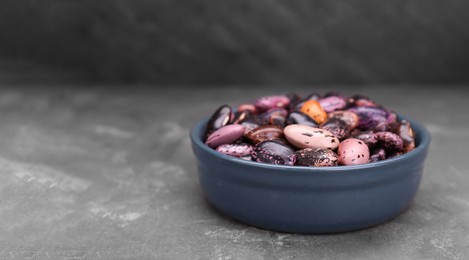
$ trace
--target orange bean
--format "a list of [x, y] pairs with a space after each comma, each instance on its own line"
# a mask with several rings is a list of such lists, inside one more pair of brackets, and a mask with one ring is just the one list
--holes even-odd
[[315, 120], [318, 124], [321, 124], [327, 120], [327, 113], [323, 110], [318, 101], [314, 100], [309, 100], [304, 103], [301, 108], [300, 111], [308, 115], [311, 119]]

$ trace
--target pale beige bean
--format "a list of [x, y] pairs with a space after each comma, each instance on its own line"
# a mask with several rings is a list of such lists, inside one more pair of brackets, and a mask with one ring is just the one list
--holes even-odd
[[292, 124], [284, 128], [284, 133], [287, 140], [294, 146], [301, 149], [308, 148], [321, 148], [334, 149], [338, 147], [339, 143], [338, 138], [328, 131], [323, 129], [310, 127], [308, 126], [296, 124]]

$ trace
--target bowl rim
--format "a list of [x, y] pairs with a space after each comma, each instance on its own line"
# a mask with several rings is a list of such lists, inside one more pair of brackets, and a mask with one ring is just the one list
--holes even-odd
[[220, 160], [227, 161], [249, 167], [263, 168], [267, 170], [280, 170], [285, 171], [284, 174], [290, 174], [293, 172], [302, 172], [302, 174], [315, 174], [335, 172], [347, 172], [353, 170], [363, 170], [387, 166], [393, 164], [399, 164], [399, 162], [406, 161], [424, 152], [429, 146], [431, 139], [430, 133], [424, 125], [406, 116], [402, 116], [398, 114], [398, 119], [409, 121], [418, 141], [415, 148], [411, 151], [404, 154], [380, 161], [357, 165], [345, 165], [321, 167], [309, 166], [296, 166], [278, 165], [258, 162], [245, 160], [217, 152], [216, 150], [209, 147], [204, 143], [199, 135], [200, 133], [205, 127], [210, 117], [206, 117], [196, 123], [190, 130], [190, 138], [193, 144], [202, 149], [202, 150]]

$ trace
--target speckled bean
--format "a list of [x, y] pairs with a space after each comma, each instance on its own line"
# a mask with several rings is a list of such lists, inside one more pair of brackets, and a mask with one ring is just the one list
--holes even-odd
[[242, 144], [224, 144], [220, 145], [215, 149], [219, 152], [228, 155], [236, 157], [246, 157], [251, 155], [252, 149], [253, 149], [251, 145], [244, 143], [240, 143]]
[[306, 148], [320, 148], [335, 149], [339, 144], [339, 140], [330, 132], [326, 130], [318, 128], [308, 127], [310, 126], [300, 125], [295, 124], [293, 125], [289, 125], [284, 128], [284, 133], [287, 140], [294, 146], [301, 149]]
[[256, 100], [254, 104], [256, 108], [257, 109], [261, 111], [265, 111], [272, 108], [276, 108], [281, 107], [283, 108], [289, 105], [290, 101], [291, 100], [287, 97], [283, 95], [274, 95], [270, 96], [267, 96], [261, 97]]
[[297, 159], [297, 165], [310, 166], [316, 166], [320, 167], [327, 166], [334, 166], [338, 165], [338, 155], [330, 149], [320, 148], [306, 148], [301, 150], [296, 151]]
[[414, 149], [415, 147], [415, 135], [409, 121], [405, 120], [401, 120], [403, 121], [399, 122], [398, 126], [396, 130], [397, 134], [402, 138], [403, 142], [403, 150], [404, 152], [408, 152]]
[[343, 109], [345, 108], [347, 104], [346, 100], [342, 97], [338, 96], [329, 96], [319, 100], [319, 103], [325, 112], [329, 113], [334, 111]]
[[336, 118], [330, 118], [323, 124], [322, 124], [320, 128], [326, 130], [330, 132], [340, 140], [348, 136], [350, 132], [345, 122], [340, 119]]
[[251, 115], [244, 119], [240, 124], [244, 127], [245, 127], [245, 134], [258, 127], [262, 124], [260, 119], [255, 115]]
[[348, 111], [356, 113], [359, 117], [359, 123], [357, 127], [362, 130], [367, 131], [365, 130], [380, 131], [385, 131], [389, 129], [389, 125], [388, 121], [389, 113], [382, 109], [376, 107], [362, 106], [354, 107], [349, 109]]
[[368, 163], [370, 156], [369, 148], [365, 143], [358, 139], [353, 138], [349, 138], [341, 142], [338, 148], [339, 163], [343, 165], [350, 165], [363, 164]]
[[285, 123], [288, 112], [286, 109], [282, 108], [271, 108], [260, 116], [263, 123], [264, 124], [281, 126], [282, 128], [285, 124]]
[[379, 132], [375, 133], [378, 138], [379, 141], [387, 151], [402, 151], [404, 145], [403, 140], [400, 136], [394, 133], [390, 132], [386, 131], [388, 132]]
[[278, 142], [269, 140], [269, 141], [260, 142], [254, 146], [251, 154], [253, 159], [258, 162], [273, 164], [284, 165], [294, 165], [296, 161], [296, 154], [294, 150], [289, 147], [282, 144]]
[[352, 107], [353, 106], [363, 106], [374, 107], [378, 107], [378, 105], [375, 101], [368, 97], [361, 95], [356, 95], [349, 97], [347, 100], [348, 106]]
[[376, 146], [378, 142], [378, 138], [374, 132], [370, 131], [362, 131], [364, 132], [359, 131], [351, 135], [351, 137], [358, 139], [364, 142], [368, 147], [372, 147]]
[[369, 162], [375, 162], [380, 161], [386, 159], [386, 152], [384, 148], [379, 148], [374, 150], [373, 150], [370, 157]]
[[353, 112], [349, 111], [335, 111], [328, 114], [328, 118], [336, 118], [341, 120], [345, 122], [350, 131], [355, 129], [358, 125], [360, 120], [357, 114]]

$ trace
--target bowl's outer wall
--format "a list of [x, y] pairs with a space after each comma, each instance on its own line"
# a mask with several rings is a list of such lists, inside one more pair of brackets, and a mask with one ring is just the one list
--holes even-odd
[[328, 233], [354, 230], [382, 223], [398, 215], [408, 207], [417, 192], [421, 177], [430, 139], [428, 131], [422, 126], [410, 120], [416, 133], [417, 148], [395, 160], [391, 159], [384, 163], [377, 163], [354, 167], [341, 166], [332, 168], [282, 167], [251, 162], [242, 162], [238, 159], [223, 155], [205, 146], [202, 141], [204, 135], [206, 120], [202, 120], [191, 132], [192, 145], [198, 164], [200, 183], [207, 199], [219, 210], [229, 216], [247, 224], [271, 230], [304, 233]]

